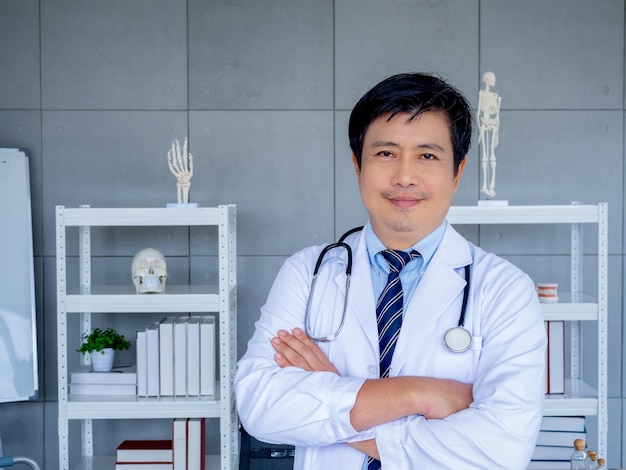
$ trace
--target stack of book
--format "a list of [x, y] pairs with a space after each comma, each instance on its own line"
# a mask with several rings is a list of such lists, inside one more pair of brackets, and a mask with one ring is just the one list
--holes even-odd
[[125, 440], [117, 447], [116, 464], [115, 470], [205, 470], [205, 418], [175, 418], [172, 423], [172, 438], [167, 440]]
[[563, 394], [565, 391], [565, 327], [564, 321], [544, 321], [548, 341], [546, 351], [546, 370], [544, 384], [544, 390], [546, 394]]
[[114, 368], [109, 372], [96, 372], [91, 370], [91, 366], [85, 365], [71, 372], [70, 377], [70, 387], [69, 392], [73, 395], [94, 395], [107, 396], [136, 395], [136, 390], [137, 376], [135, 367], [120, 367]]
[[116, 464], [116, 470], [134, 470], [139, 469], [148, 470], [173, 470], [173, 463], [174, 457], [172, 440], [125, 440], [117, 447]]
[[186, 397], [215, 395], [215, 363], [216, 359], [215, 342], [215, 316], [209, 316], [170, 316], [137, 332], [137, 395], [142, 396], [177, 396]]
[[574, 448], [573, 443], [575, 439], [586, 439], [586, 435], [585, 418], [578, 416], [544, 416], [542, 422], [536, 446], [528, 469], [540, 469], [544, 470], [557, 469], [568, 469], [570, 465], [570, 458]]

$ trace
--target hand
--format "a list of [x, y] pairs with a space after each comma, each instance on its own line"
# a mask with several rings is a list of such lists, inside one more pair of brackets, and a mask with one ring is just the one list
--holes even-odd
[[191, 153], [188, 153], [188, 139], [186, 138], [184, 142], [182, 151], [178, 140], [176, 139], [172, 142], [172, 146], [168, 153], [168, 165], [170, 170], [176, 177], [179, 184], [188, 186], [193, 175], [193, 157]]
[[272, 345], [276, 351], [275, 360], [278, 365], [282, 368], [290, 366], [298, 367], [308, 371], [324, 371], [331, 372], [340, 375], [335, 367], [328, 359], [315, 342], [310, 339], [300, 328], [296, 328], [290, 333], [284, 330], [279, 330], [278, 335], [272, 339]]

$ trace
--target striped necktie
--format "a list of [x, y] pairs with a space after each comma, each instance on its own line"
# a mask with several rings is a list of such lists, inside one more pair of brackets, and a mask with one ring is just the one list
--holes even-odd
[[[390, 366], [397, 339], [399, 335], [402, 322], [403, 310], [403, 295], [400, 277], [400, 272], [408, 262], [420, 256], [420, 254], [414, 250], [410, 253], [394, 250], [387, 250], [380, 252], [390, 265], [390, 271], [386, 285], [378, 300], [376, 308], [379, 337], [380, 359], [380, 377], [389, 377]], [[368, 470], [377, 470], [381, 468], [379, 461], [371, 458], [368, 461]]]

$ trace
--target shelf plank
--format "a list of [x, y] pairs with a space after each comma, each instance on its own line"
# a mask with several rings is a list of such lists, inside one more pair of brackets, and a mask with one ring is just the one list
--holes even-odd
[[[115, 468], [116, 458], [115, 456], [95, 456], [91, 457], [85, 457], [75, 468], [75, 470], [110, 470]], [[211, 454], [206, 456], [206, 463], [205, 470], [211, 470], [220, 468], [220, 456]]]
[[182, 398], [164, 397], [156, 398], [116, 396], [112, 397], [94, 396], [70, 396], [67, 406], [67, 419], [138, 419], [171, 418], [183, 417], [212, 418], [220, 417], [220, 403], [215, 396], [195, 397], [186, 399]]
[[566, 393], [559, 394], [545, 395], [543, 416], [593, 416], [598, 414], [598, 403], [597, 392], [595, 389], [579, 379], [565, 379], [565, 386]]
[[93, 286], [90, 294], [70, 294], [65, 297], [65, 307], [67, 312], [79, 313], [83, 312], [98, 313], [125, 313], [148, 312], [162, 313], [191, 312], [216, 312], [220, 310], [220, 300], [217, 286], [177, 286], [167, 287], [164, 294], [136, 294], [133, 286]]
[[470, 225], [489, 224], [545, 224], [568, 223], [597, 223], [599, 219], [598, 207], [594, 205], [571, 205], [509, 206], [452, 206], [449, 210], [447, 217], [451, 224], [466, 224]]
[[590, 297], [584, 295], [580, 302], [570, 302], [571, 295], [567, 293], [565, 294], [559, 294], [559, 302], [551, 303], [540, 303], [545, 320], [573, 321], [598, 320], [599, 305]]
[[219, 225], [219, 208], [213, 207], [205, 208], [63, 208], [63, 221], [66, 226], [174, 226]]

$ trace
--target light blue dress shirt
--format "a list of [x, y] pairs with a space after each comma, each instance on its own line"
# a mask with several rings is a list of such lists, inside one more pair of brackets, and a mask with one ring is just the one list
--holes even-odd
[[[410, 262], [404, 267], [400, 273], [400, 277], [403, 289], [404, 300], [405, 304], [410, 300], [411, 296], [439, 245], [443, 237], [447, 223], [445, 220], [442, 224], [430, 234], [412, 247], [404, 251], [410, 252], [413, 249], [419, 252], [422, 256]], [[374, 232], [369, 222], [364, 227], [366, 245], [368, 253], [372, 278], [374, 294], [376, 301], [386, 286], [390, 268], [389, 264], [385, 259], [380, 252], [387, 249]]]

